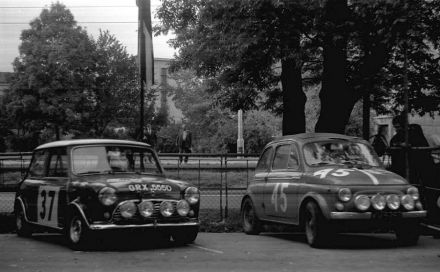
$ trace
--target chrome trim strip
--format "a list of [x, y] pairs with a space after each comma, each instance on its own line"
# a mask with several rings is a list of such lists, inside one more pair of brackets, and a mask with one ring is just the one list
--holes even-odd
[[426, 209], [421, 211], [417, 211], [405, 212], [402, 213], [402, 217], [405, 218], [421, 218], [426, 217], [427, 213]]
[[149, 228], [170, 227], [178, 227], [195, 226], [199, 226], [199, 222], [185, 222], [183, 223], [153, 223], [137, 225], [126, 225], [106, 224], [92, 224], [89, 226], [91, 230], [104, 230], [117, 229], [138, 228]]
[[[372, 212], [359, 213], [357, 212], [331, 212], [330, 215], [330, 219], [371, 219], [372, 217]], [[426, 217], [427, 213], [427, 211], [423, 210], [421, 211], [416, 211], [402, 212], [401, 214], [401, 218], [421, 218]]]
[[357, 212], [331, 212], [330, 215], [330, 219], [371, 219], [372, 215], [372, 213], [370, 212], [359, 213]]

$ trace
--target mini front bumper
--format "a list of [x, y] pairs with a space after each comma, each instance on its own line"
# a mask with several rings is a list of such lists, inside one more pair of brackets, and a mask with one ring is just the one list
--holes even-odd
[[193, 221], [195, 222], [173, 223], [159, 223], [137, 224], [129, 224], [125, 225], [109, 224], [90, 224], [89, 227], [92, 230], [106, 230], [125, 229], [131, 229], [129, 228], [135, 229], [144, 228], [148, 229], [163, 228], [174, 227], [172, 228], [179, 227], [196, 227], [200, 225], [198, 221]]
[[[372, 212], [362, 212], [364, 213], [356, 212], [331, 212], [330, 215], [330, 219], [339, 220], [357, 220], [362, 219], [366, 220], [370, 219], [374, 219], [374, 213]], [[422, 218], [426, 217], [427, 213], [427, 211], [423, 210], [421, 211], [415, 211], [403, 212], [399, 213], [399, 217], [402, 218]]]

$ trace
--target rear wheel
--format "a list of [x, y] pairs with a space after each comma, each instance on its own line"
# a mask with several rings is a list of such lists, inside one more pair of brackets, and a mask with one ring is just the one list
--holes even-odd
[[65, 233], [67, 241], [69, 245], [72, 249], [79, 250], [87, 248], [90, 242], [89, 240], [89, 236], [90, 231], [87, 226], [82, 217], [78, 213], [74, 213], [67, 221], [66, 229]]
[[304, 222], [305, 232], [308, 244], [312, 247], [320, 247], [324, 246], [328, 238], [328, 231], [327, 233], [328, 224], [317, 204], [311, 201], [306, 204], [304, 214]]
[[243, 231], [247, 234], [254, 235], [260, 234], [262, 226], [261, 222], [257, 216], [254, 207], [252, 200], [250, 198], [246, 198], [243, 203], [241, 211], [241, 215]]
[[14, 212], [15, 214], [15, 223], [17, 235], [23, 237], [30, 237], [32, 234], [32, 229], [30, 225], [26, 220], [24, 212], [21, 206], [17, 204]]
[[409, 222], [401, 222], [395, 229], [396, 238], [399, 245], [409, 246], [417, 244], [419, 239], [420, 233], [420, 226], [418, 221], [411, 221]]

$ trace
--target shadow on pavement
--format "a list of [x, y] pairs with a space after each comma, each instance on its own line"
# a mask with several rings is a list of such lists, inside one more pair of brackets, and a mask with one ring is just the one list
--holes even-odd
[[[118, 252], [144, 250], [152, 250], [168, 248], [174, 248], [185, 247], [178, 244], [169, 239], [164, 238], [163, 236], [157, 233], [98, 233], [91, 238], [89, 246], [84, 251], [113, 251]], [[23, 238], [51, 244], [58, 245], [69, 248], [68, 244], [65, 239], [64, 235], [49, 233], [38, 233], [29, 238]]]
[[[390, 248], [403, 247], [397, 244], [395, 239], [395, 235], [391, 233], [383, 234], [366, 234], [362, 233], [348, 234], [336, 234], [329, 240], [328, 245], [323, 248], [330, 249], [379, 249]], [[307, 244], [306, 238], [304, 233], [267, 233], [263, 235], [274, 237], [280, 239]]]

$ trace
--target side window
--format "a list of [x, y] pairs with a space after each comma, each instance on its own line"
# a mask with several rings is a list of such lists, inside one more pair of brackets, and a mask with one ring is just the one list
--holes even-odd
[[55, 149], [51, 150], [50, 154], [49, 167], [48, 176], [51, 177], [67, 177], [67, 154], [65, 149], [63, 148], [57, 148], [59, 149]]
[[32, 162], [29, 169], [29, 176], [38, 178], [45, 177], [47, 168], [46, 165], [47, 159], [49, 155], [48, 151], [44, 150], [40, 151], [38, 151], [34, 153], [33, 157]]
[[276, 148], [275, 154], [273, 162], [272, 169], [275, 170], [287, 169], [289, 157], [290, 157], [291, 147], [291, 145], [289, 144], [283, 144], [285, 145], [281, 145]]
[[267, 149], [266, 149], [261, 156], [256, 167], [256, 171], [259, 172], [266, 171], [269, 169], [272, 155], [273, 151], [273, 148], [271, 147]]
[[288, 160], [288, 164], [287, 167], [288, 169], [297, 170], [299, 169], [299, 160], [297, 151], [294, 145], [292, 145], [291, 148]]

